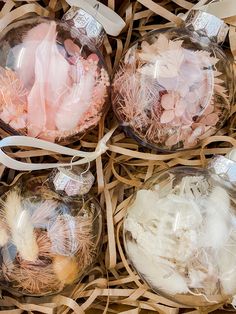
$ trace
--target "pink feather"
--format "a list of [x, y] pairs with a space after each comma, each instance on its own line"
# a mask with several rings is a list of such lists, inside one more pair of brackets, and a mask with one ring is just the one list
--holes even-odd
[[22, 44], [16, 46], [12, 49], [15, 59], [16, 59], [15, 70], [26, 88], [30, 89], [32, 86], [34, 81], [35, 67], [35, 53], [37, 48], [41, 42], [47, 34], [50, 26], [51, 25], [46, 23], [42, 23], [29, 30], [23, 40]]
[[28, 118], [29, 130], [28, 134], [31, 136], [38, 136], [40, 132], [46, 128], [51, 130], [55, 130], [55, 113], [58, 109], [60, 97], [62, 96], [69, 82], [69, 64], [59, 52], [56, 43], [56, 22], [50, 22], [48, 32], [36, 50], [35, 55], [35, 82], [31, 91], [28, 97]]
[[[90, 64], [89, 70], [85, 72], [81, 70], [76, 72], [82, 74], [82, 76], [78, 78], [79, 83], [74, 83], [69, 92], [65, 96], [63, 101], [56, 115], [56, 125], [58, 129], [64, 131], [72, 129], [77, 127], [79, 121], [83, 115], [89, 108], [91, 104], [95, 82], [96, 76], [96, 66], [91, 66]], [[81, 67], [80, 61], [77, 66]]]

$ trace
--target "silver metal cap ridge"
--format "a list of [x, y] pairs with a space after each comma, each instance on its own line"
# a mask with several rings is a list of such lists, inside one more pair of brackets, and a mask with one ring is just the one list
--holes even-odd
[[219, 18], [213, 15], [203, 11], [197, 10], [193, 10], [191, 11], [190, 11], [185, 21], [187, 27], [195, 31], [201, 35], [206, 36], [211, 40], [219, 44], [225, 41], [227, 35], [229, 30], [229, 27]]
[[217, 156], [213, 158], [208, 167], [209, 170], [215, 174], [221, 179], [233, 185], [236, 185], [236, 162], [230, 159], [223, 156]]
[[85, 11], [76, 7], [72, 7], [64, 14], [63, 18], [72, 28], [77, 38], [78, 36], [82, 45], [86, 45], [92, 50], [94, 50], [100, 47], [103, 43], [105, 32], [103, 27], [95, 18]]

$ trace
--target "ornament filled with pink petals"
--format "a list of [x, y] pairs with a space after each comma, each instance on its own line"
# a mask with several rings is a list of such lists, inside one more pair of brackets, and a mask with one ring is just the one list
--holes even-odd
[[161, 151], [173, 151], [193, 148], [199, 146], [202, 140], [209, 136], [213, 135], [222, 127], [229, 116], [232, 99], [231, 89], [232, 77], [232, 70], [231, 65], [222, 51], [216, 44], [212, 44], [210, 40], [205, 38], [208, 42], [208, 46], [202, 44], [201, 39], [197, 40], [197, 36], [185, 29], [165, 29], [165, 30], [152, 33], [134, 44], [125, 54], [114, 76], [112, 87], [112, 95], [113, 109], [121, 125], [128, 135], [132, 136], [143, 145]]
[[106, 106], [109, 93], [109, 78], [101, 55], [97, 48], [92, 49], [80, 43], [80, 39], [76, 37], [66, 22], [61, 22], [37, 17], [24, 20], [12, 24], [5, 33], [1, 34], [0, 47], [2, 55], [0, 66], [0, 113], [1, 127], [15, 134], [26, 135], [51, 141], [61, 142], [70, 138], [78, 139], [90, 129], [96, 126], [106, 110]]

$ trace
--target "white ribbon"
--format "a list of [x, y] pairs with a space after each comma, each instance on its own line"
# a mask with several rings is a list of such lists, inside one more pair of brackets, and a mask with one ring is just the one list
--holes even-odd
[[[64, 167], [83, 164], [88, 163], [96, 159], [104, 153], [105, 153], [108, 148], [106, 145], [116, 128], [114, 127], [99, 141], [96, 148], [94, 152], [88, 152], [80, 151], [62, 146], [60, 145], [31, 137], [25, 136], [10, 136], [5, 138], [0, 141], [0, 163], [9, 168], [21, 171], [26, 171], [48, 169], [60, 167]], [[18, 161], [11, 157], [7, 155], [7, 153], [3, 151], [3, 148], [10, 147], [15, 147], [17, 146], [30, 147], [34, 148], [38, 148], [53, 152], [60, 154], [76, 157], [80, 157], [83, 158], [75, 162], [65, 163], [44, 163], [34, 164]]]
[[232, 17], [236, 15], [236, 1], [234, 0], [220, 0], [222, 1], [210, 2], [209, 4], [203, 5], [200, 9], [219, 18], [224, 19], [230, 17]]

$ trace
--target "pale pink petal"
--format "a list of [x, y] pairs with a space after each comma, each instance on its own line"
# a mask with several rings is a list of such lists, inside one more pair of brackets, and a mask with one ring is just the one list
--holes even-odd
[[185, 97], [187, 97], [187, 95], [189, 92], [189, 88], [188, 84], [187, 84], [182, 81], [179, 83], [178, 89], [178, 93], [179, 91], [180, 96], [184, 98]]
[[204, 115], [206, 116], [210, 114], [214, 111], [214, 106], [210, 104], [208, 104], [204, 110]]
[[187, 98], [188, 102], [192, 103], [196, 103], [199, 99], [198, 98], [194, 92], [189, 92], [189, 93], [186, 98]]
[[[191, 103], [189, 102], [186, 106], [186, 113], [187, 111], [190, 118], [191, 116], [191, 120], [194, 116], [195, 117], [200, 115], [202, 111], [201, 104], [197, 98], [196, 101], [195, 101]], [[188, 100], [188, 98], [184, 99], [187, 100]]]
[[219, 118], [217, 114], [218, 113], [213, 113], [209, 114], [209, 115], [205, 117], [206, 125], [211, 126], [215, 126], [219, 120]]
[[173, 94], [169, 93], [164, 95], [163, 95], [161, 99], [161, 105], [164, 109], [168, 110], [173, 109], [175, 104], [175, 100]]
[[162, 115], [160, 121], [162, 123], [168, 123], [172, 121], [174, 119], [175, 115], [173, 110], [165, 110]]
[[175, 114], [177, 117], [181, 117], [184, 114], [186, 107], [187, 104], [186, 103], [184, 100], [185, 99], [181, 99], [177, 101], [175, 107]]
[[65, 48], [69, 55], [75, 56], [79, 56], [80, 54], [80, 50], [81, 50], [79, 46], [74, 43], [71, 39], [66, 39], [64, 42], [64, 44]]
[[89, 62], [90, 60], [94, 62], [98, 62], [99, 60], [99, 56], [98, 58], [97, 54], [93, 53], [89, 55], [87, 59]]
[[[163, 88], [170, 91], [172, 90], [174, 91], [178, 89], [178, 83], [176, 79], [177, 78], [172, 78], [158, 77], [157, 80], [160, 85], [164, 87]], [[153, 70], [153, 67], [152, 68]]]

